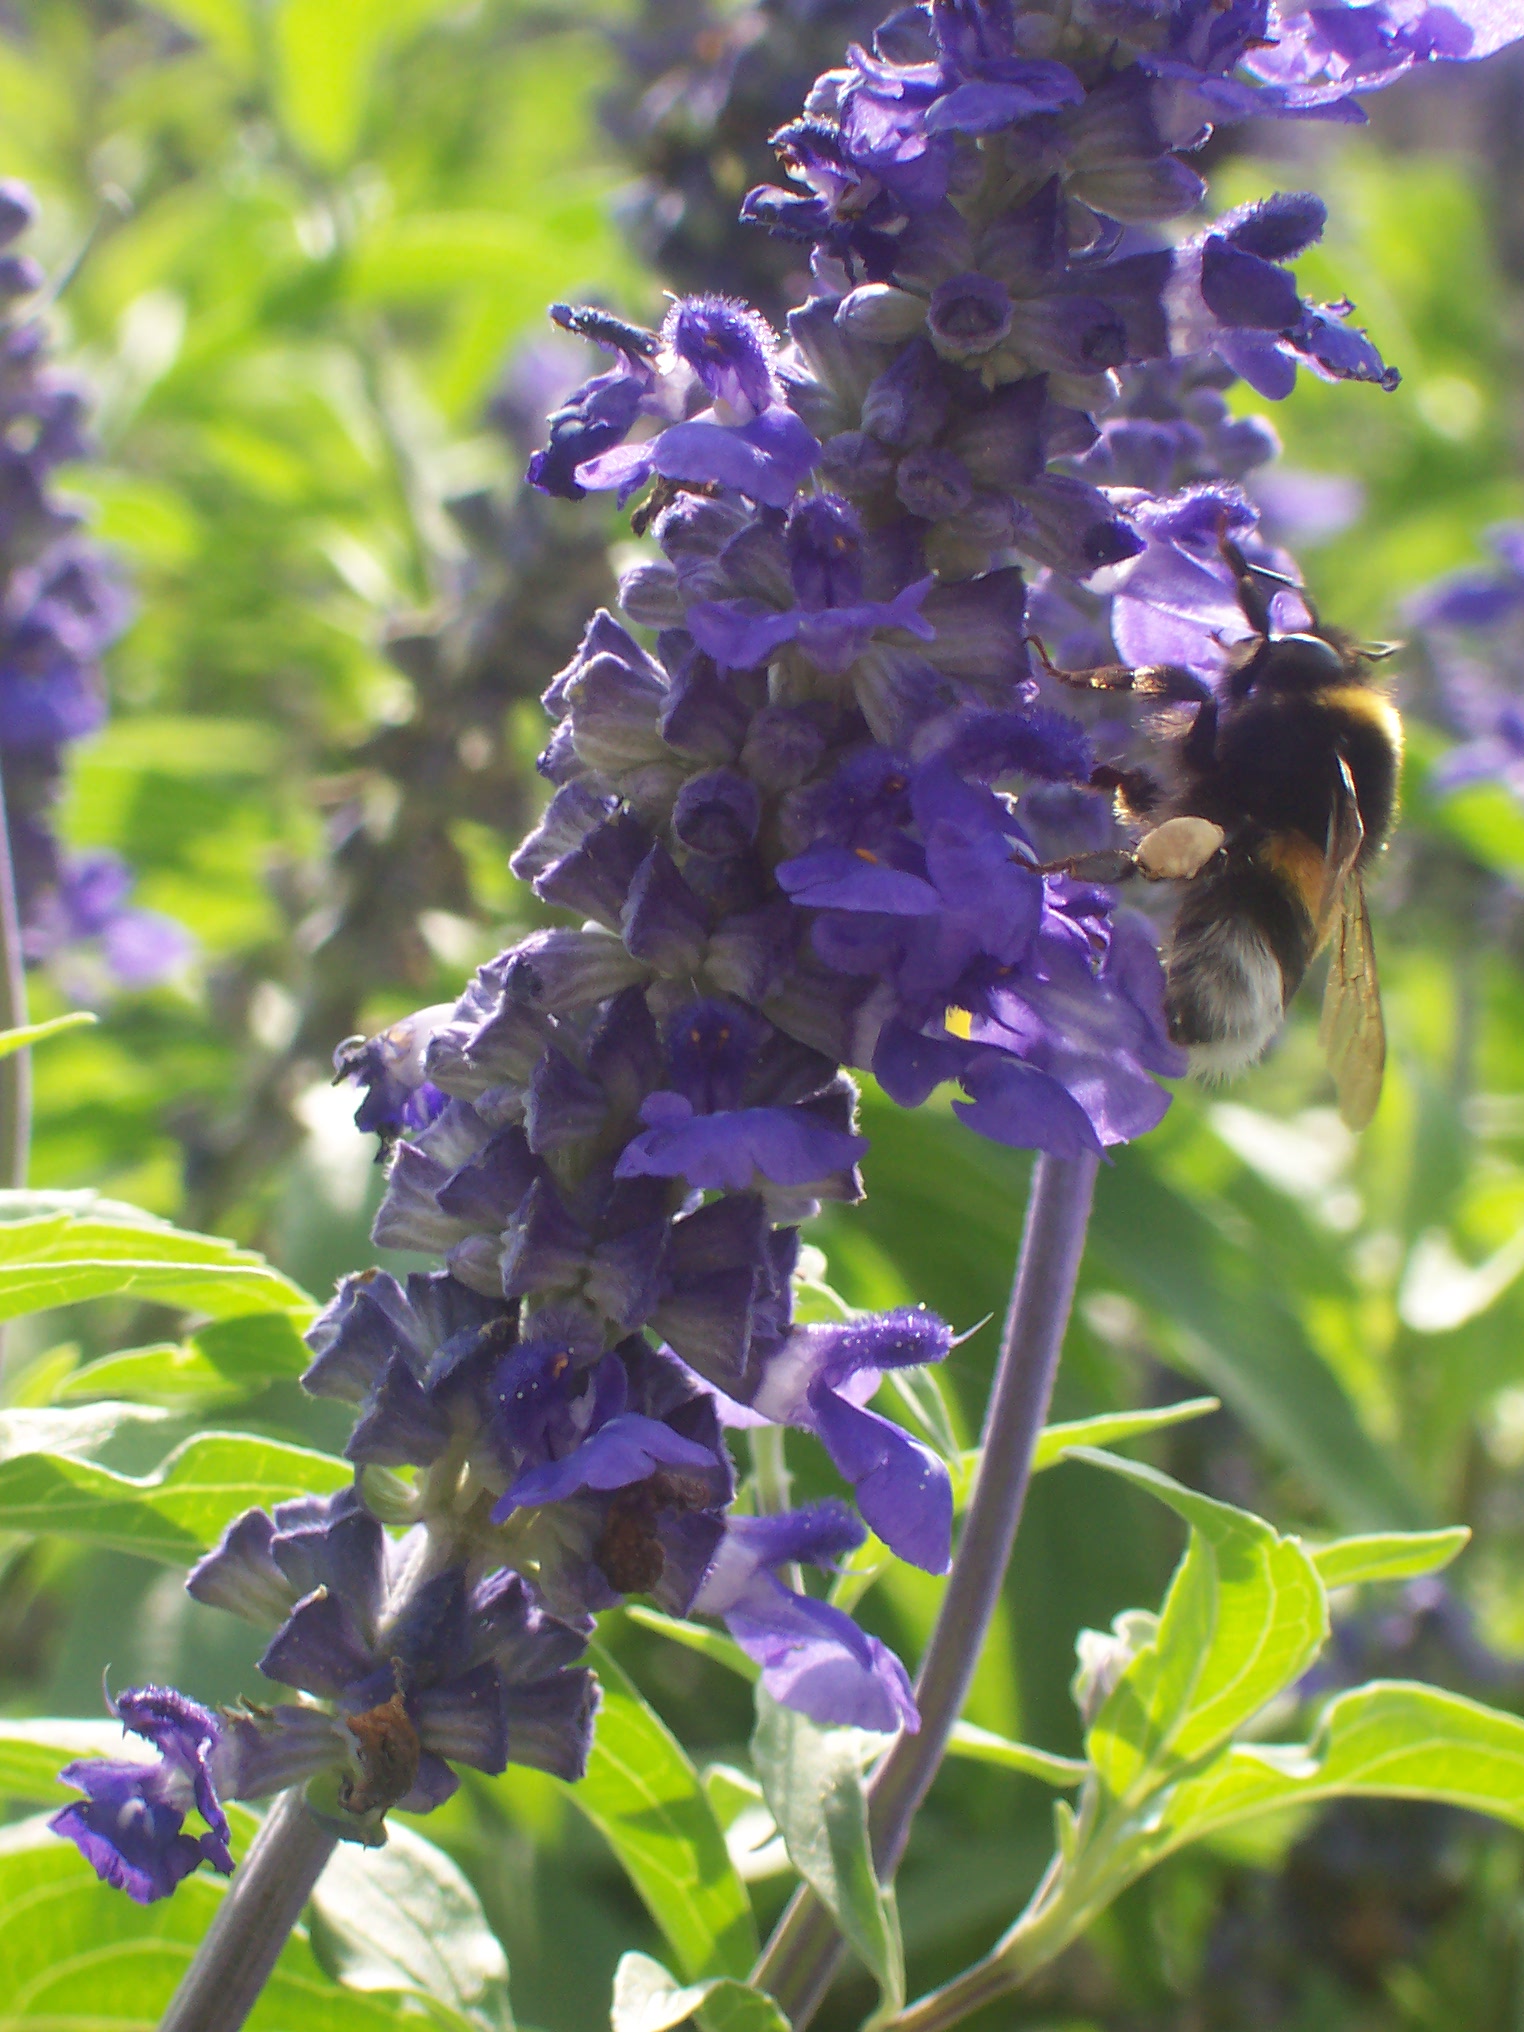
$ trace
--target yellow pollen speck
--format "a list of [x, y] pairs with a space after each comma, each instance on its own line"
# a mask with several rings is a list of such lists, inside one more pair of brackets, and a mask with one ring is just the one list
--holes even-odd
[[879, 864], [879, 857], [871, 851], [862, 847], [853, 848], [855, 854], [866, 862], [875, 865]]

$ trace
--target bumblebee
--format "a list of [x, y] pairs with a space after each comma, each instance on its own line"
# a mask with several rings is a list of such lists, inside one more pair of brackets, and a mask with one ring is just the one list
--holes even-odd
[[1162, 770], [1098, 768], [1091, 785], [1114, 794], [1120, 818], [1144, 830], [1129, 853], [1082, 856], [1054, 867], [1098, 880], [1137, 876], [1182, 882], [1185, 891], [1164, 951], [1169, 1034], [1189, 1052], [1193, 1072], [1210, 1079], [1227, 1079], [1257, 1060], [1272, 1041], [1313, 957], [1327, 944], [1332, 949], [1320, 1031], [1345, 1123], [1358, 1130], [1372, 1119], [1381, 1091], [1386, 1040], [1362, 873], [1384, 846], [1394, 825], [1402, 748], [1400, 716], [1374, 681], [1372, 666], [1391, 645], [1362, 646], [1313, 617], [1308, 632], [1272, 635], [1269, 603], [1290, 581], [1248, 561], [1224, 540], [1242, 610], [1254, 633], [1231, 651], [1226, 675], [1215, 690], [1182, 668], [1111, 666], [1077, 673], [1048, 668], [1063, 683], [1092, 690], [1125, 691], [1181, 709], [1161, 732]]

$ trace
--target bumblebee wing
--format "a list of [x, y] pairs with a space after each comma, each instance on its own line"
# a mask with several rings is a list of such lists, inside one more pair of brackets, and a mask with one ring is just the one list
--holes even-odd
[[1319, 1034], [1335, 1084], [1341, 1117], [1350, 1129], [1362, 1130], [1373, 1117], [1381, 1093], [1386, 1049], [1384, 1026], [1369, 915], [1360, 876], [1351, 871], [1343, 884], [1321, 1017]]
[[1315, 921], [1314, 951], [1320, 950], [1334, 929], [1336, 915], [1347, 906], [1347, 898], [1357, 861], [1364, 843], [1364, 831], [1353, 779], [1347, 762], [1341, 754], [1337, 759], [1339, 773], [1330, 825], [1323, 884]]

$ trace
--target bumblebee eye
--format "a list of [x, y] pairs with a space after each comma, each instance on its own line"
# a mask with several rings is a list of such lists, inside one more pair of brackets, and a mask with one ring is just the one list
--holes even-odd
[[1276, 664], [1281, 672], [1290, 675], [1293, 665], [1297, 675], [1314, 682], [1338, 679], [1345, 674], [1345, 661], [1338, 648], [1322, 636], [1306, 633], [1296, 633], [1277, 638], [1271, 645]]

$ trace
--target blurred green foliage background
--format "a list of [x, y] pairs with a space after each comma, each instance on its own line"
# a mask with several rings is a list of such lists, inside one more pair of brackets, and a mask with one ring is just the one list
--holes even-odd
[[[647, 316], [660, 300], [618, 220], [624, 165], [598, 125], [599, 95], [619, 89], [616, 6], [455, 1], [20, 0], [0, 15], [0, 171], [29, 181], [45, 208], [34, 246], [52, 269], [81, 261], [53, 316], [61, 354], [97, 387], [99, 459], [70, 477], [135, 581], [138, 618], [111, 658], [112, 723], [80, 753], [62, 823], [73, 844], [116, 848], [138, 872], [141, 899], [187, 924], [199, 950], [181, 984], [109, 1003], [102, 1024], [38, 1052], [34, 1184], [95, 1188], [259, 1244], [316, 1293], [364, 1261], [378, 1178], [316, 1051], [291, 1050], [323, 951], [325, 829], [345, 798], [385, 833], [384, 782], [355, 758], [418, 711], [418, 693], [382, 642], [458, 600], [469, 549], [451, 500], [514, 490], [513, 451], [485, 408], [514, 349], [539, 333], [548, 300], [590, 295]], [[1437, 799], [1425, 782], [1444, 737], [1417, 726], [1402, 834], [1373, 896], [1393, 1051], [1381, 1115], [1357, 1144], [1332, 1111], [1307, 1000], [1271, 1061], [1230, 1092], [1181, 1091], [1163, 1128], [1107, 1169], [1056, 1412], [1061, 1418], [1212, 1389], [1224, 1411], [1155, 1444], [1159, 1462], [1194, 1484], [1311, 1531], [1466, 1521], [1477, 1534], [1444, 1600], [1352, 1603], [1363, 1671], [1410, 1670], [1524, 1706], [1524, 941], [1516, 933], [1524, 816], [1500, 788]], [[1370, 132], [1307, 132], [1292, 163], [1238, 152], [1213, 166], [1214, 205], [1299, 183], [1325, 192], [1335, 226], [1300, 271], [1313, 294], [1349, 294], [1406, 381], [1397, 395], [1303, 382], [1276, 416], [1292, 467], [1357, 478], [1364, 506], [1344, 530], [1298, 548], [1327, 616], [1374, 636], [1400, 636], [1406, 595], [1474, 554], [1487, 524], [1524, 511], [1524, 316], [1478, 134], [1487, 65], [1470, 81], [1404, 85]], [[1524, 2024], [1524, 1849], [1517, 1838], [1432, 1811], [1363, 1809], [1175, 1862], [1137, 1888], [1035, 1994], [990, 2022], [1117, 2028], [1507, 2028]], [[930, 1107], [909, 1118], [868, 1095], [868, 1206], [818, 1223], [837, 1288], [864, 1305], [926, 1300], [970, 1335], [947, 1366], [973, 1434], [1020, 1221], [1026, 1167]], [[428, 1825], [469, 1870], [509, 1950], [521, 2022], [575, 2032], [604, 2022], [612, 1963], [650, 1928], [612, 1862], [548, 1781], [517, 1771], [467, 1788]], [[248, 1686], [253, 1650], [158, 1571], [41, 1542], [0, 1553], [0, 1694], [14, 1712], [96, 1713], [101, 1659], [116, 1679], [170, 1678], [211, 1700]], [[1066, 1466], [1034, 1489], [1004, 1617], [983, 1659], [971, 1719], [1061, 1752], [1079, 1740], [1068, 1688], [1076, 1631], [1157, 1596], [1179, 1543], [1141, 1497]], [[1048, 1797], [1012, 1774], [950, 1767], [933, 1794], [902, 1889], [914, 1990], [958, 1968], [1016, 1908], [1048, 1851]], [[536, 913], [507, 874], [505, 830], [463, 816], [450, 836], [472, 883], [460, 909], [423, 914], [421, 963], [364, 985], [365, 1025], [441, 997]], [[748, 1727], [744, 1691], [709, 1664], [629, 1625], [614, 1645], [647, 1693], [705, 1758], [735, 1760]], [[151, 1335], [107, 1304], [10, 1338], [9, 1401], [48, 1402], [75, 1357]], [[929, 1628], [936, 1583], [901, 1572], [868, 1600], [867, 1619], [912, 1654]], [[219, 1423], [334, 1438], [293, 1389], [218, 1411]], [[217, 1164], [277, 1106], [300, 1128], [262, 1164]], [[499, 763], [521, 784], [539, 727], [520, 705], [505, 708]], [[856, 2022], [870, 1995], [846, 1983], [829, 2022]], [[64, 1006], [56, 986], [35, 980], [35, 1014]], [[766, 1918], [783, 1880], [755, 1885]]]

